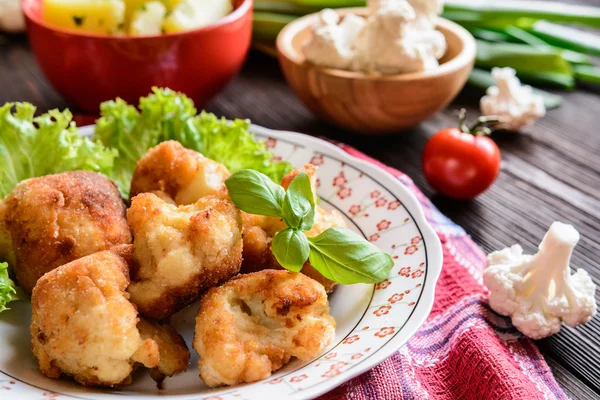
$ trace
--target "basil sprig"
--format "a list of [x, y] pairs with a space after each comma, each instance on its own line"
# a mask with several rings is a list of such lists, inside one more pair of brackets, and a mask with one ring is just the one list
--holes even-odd
[[275, 184], [265, 175], [257, 171], [247, 169], [235, 173], [225, 181], [231, 199], [240, 209], [248, 213], [282, 218], [287, 227], [276, 234], [271, 244], [272, 253], [283, 268], [299, 273], [306, 261], [310, 260], [311, 265], [324, 276], [333, 281], [343, 284], [368, 283], [378, 283], [386, 278], [394, 264], [391, 257], [357, 234], [343, 227], [332, 227], [315, 237], [309, 238], [303, 233], [311, 229], [315, 215], [315, 198], [308, 175], [302, 171], [293, 179], [286, 192], [281, 186]]

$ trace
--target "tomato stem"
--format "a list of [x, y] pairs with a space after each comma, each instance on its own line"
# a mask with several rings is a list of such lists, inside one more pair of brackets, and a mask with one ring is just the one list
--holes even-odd
[[459, 119], [459, 128], [462, 132], [471, 134], [475, 136], [484, 135], [490, 135], [494, 130], [492, 126], [500, 122], [500, 118], [496, 116], [481, 116], [470, 126], [468, 126], [466, 121], [467, 117], [466, 109], [462, 108], [458, 113]]

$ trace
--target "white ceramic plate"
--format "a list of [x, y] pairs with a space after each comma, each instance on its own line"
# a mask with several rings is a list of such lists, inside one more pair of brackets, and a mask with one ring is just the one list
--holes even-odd
[[[139, 370], [135, 375], [134, 384], [119, 390], [87, 389], [67, 380], [52, 380], [42, 375], [30, 350], [29, 328], [31, 309], [29, 302], [17, 302], [11, 305], [13, 310], [0, 314], [0, 399], [45, 399], [53, 397], [84, 399], [102, 399], [131, 396], [141, 399], [151, 398], [232, 400], [251, 399], [310, 399], [331, 390], [348, 380], [376, 366], [405, 344], [425, 320], [433, 304], [435, 284], [442, 266], [442, 251], [439, 239], [427, 222], [415, 196], [396, 179], [382, 169], [350, 156], [335, 146], [322, 140], [298, 133], [274, 131], [254, 126], [253, 131], [277, 156], [290, 161], [297, 167], [309, 162], [320, 166], [318, 194], [323, 207], [337, 209], [345, 216], [348, 226], [394, 257], [395, 264], [388, 279], [377, 285], [339, 286], [330, 297], [331, 312], [337, 322], [337, 331], [335, 341], [319, 358], [307, 363], [294, 360], [265, 381], [240, 386], [211, 389], [204, 385], [198, 377], [197, 354], [193, 351], [189, 370], [185, 373], [166, 380], [161, 392], [148, 375]], [[198, 304], [193, 304], [173, 317], [173, 323], [190, 346], [193, 335], [193, 324]], [[93, 127], [83, 127], [81, 135], [92, 135]]]

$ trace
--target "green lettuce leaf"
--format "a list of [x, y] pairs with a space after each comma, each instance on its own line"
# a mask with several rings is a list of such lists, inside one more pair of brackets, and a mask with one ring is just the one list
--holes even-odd
[[85, 139], [78, 135], [71, 113], [67, 110], [62, 111], [52, 110], [45, 114], [34, 118], [36, 108], [28, 103], [7, 103], [0, 107], [0, 198], [5, 197], [20, 181], [30, 178], [74, 170], [90, 170], [104, 173], [108, 173], [112, 168], [117, 152], [91, 140]]
[[123, 195], [127, 197], [129, 192], [131, 179], [137, 162], [150, 148], [166, 140], [177, 140], [185, 147], [197, 151], [214, 160], [223, 164], [233, 173], [242, 169], [255, 169], [265, 174], [278, 183], [291, 168], [290, 163], [272, 160], [273, 154], [267, 150], [263, 142], [257, 141], [249, 131], [249, 122], [245, 120], [232, 120], [220, 119], [212, 114], [203, 112], [198, 115], [191, 99], [182, 94], [169, 89], [153, 88], [153, 93], [146, 97], [140, 99], [139, 109], [119, 99], [101, 104], [101, 117], [96, 123], [95, 137], [104, 145], [116, 149], [120, 155], [115, 161], [113, 171], [109, 175], [117, 184]]
[[0, 312], [10, 309], [5, 306], [11, 301], [19, 299], [15, 286], [14, 282], [9, 278], [8, 271], [8, 263], [0, 263]]
[[256, 140], [253, 135], [249, 133], [250, 121], [237, 119], [229, 121], [224, 118], [219, 119], [214, 114], [203, 112], [196, 117], [192, 119], [188, 125], [192, 133], [193, 140], [197, 145], [196, 149], [207, 157], [224, 164], [232, 174], [244, 169], [254, 169], [266, 175], [278, 185], [284, 176], [292, 169], [291, 163], [284, 161], [273, 161], [273, 155], [266, 147], [264, 142]]
[[102, 103], [100, 107], [101, 118], [96, 121], [95, 138], [104, 145], [118, 151], [119, 157], [115, 160], [114, 167], [109, 177], [114, 180], [123, 195], [127, 197], [129, 192], [131, 180], [137, 161], [152, 147], [163, 141], [172, 139], [181, 141], [183, 145], [187, 147], [184, 133], [186, 122], [196, 114], [192, 100], [169, 89], [159, 89], [153, 88], [153, 94], [140, 99], [139, 109], [119, 99]]

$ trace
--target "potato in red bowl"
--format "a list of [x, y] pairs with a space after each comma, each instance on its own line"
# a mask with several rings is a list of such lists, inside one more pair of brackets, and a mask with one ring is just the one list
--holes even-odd
[[84, 111], [97, 112], [101, 102], [119, 97], [135, 105], [138, 99], [151, 91], [152, 86], [167, 87], [184, 93], [190, 97], [201, 107], [233, 78], [241, 67], [249, 50], [252, 27], [252, 0], [233, 0], [233, 11], [213, 24], [189, 31], [147, 36], [133, 36], [86, 33], [49, 25], [42, 17], [42, 0], [22, 0], [30, 44], [44, 74], [57, 91], [70, 103]]

